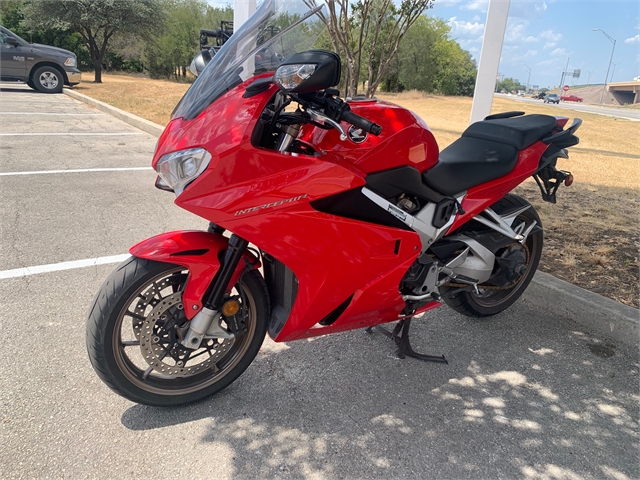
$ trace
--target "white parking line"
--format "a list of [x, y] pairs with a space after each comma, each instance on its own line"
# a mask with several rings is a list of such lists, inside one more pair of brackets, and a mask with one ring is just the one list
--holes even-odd
[[45, 174], [75, 173], [107, 172], [131, 171], [150, 170], [154, 170], [150, 167], [124, 167], [120, 168], [104, 168], [82, 169], [53, 170], [47, 171], [33, 171], [11, 172], [6, 172], [0, 173], [0, 176], [34, 175]]
[[103, 116], [99, 113], [60, 113], [38, 112], [0, 112], [0, 115], [32, 115], [55, 116]]
[[62, 132], [58, 133], [50, 133], [44, 132], [42, 133], [4, 133], [0, 134], [0, 136], [112, 136], [135, 135], [143, 135], [143, 132], [125, 132], [103, 133], [84, 132], [66, 133]]
[[116, 263], [120, 263], [129, 258], [130, 254], [124, 254], [120, 255], [108, 256], [81, 260], [64, 262], [53, 264], [42, 265], [8, 270], [0, 271], [0, 279], [6, 279], [20, 277], [37, 274], [81, 268], [92, 266]]

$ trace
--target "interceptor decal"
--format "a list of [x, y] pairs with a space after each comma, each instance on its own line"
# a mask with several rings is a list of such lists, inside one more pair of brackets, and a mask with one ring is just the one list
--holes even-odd
[[262, 209], [267, 209], [279, 206], [288, 203], [296, 202], [305, 198], [309, 198], [307, 194], [302, 194], [304, 195], [294, 197], [287, 199], [258, 206], [247, 209], [239, 210], [235, 212], [234, 216], [244, 215], [248, 213], [255, 212]]

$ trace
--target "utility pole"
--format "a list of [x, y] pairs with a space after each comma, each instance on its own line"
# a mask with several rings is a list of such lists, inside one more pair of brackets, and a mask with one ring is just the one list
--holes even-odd
[[526, 93], [530, 92], [529, 91], [530, 78], [531, 72], [531, 68], [526, 65], [527, 64], [522, 63], [523, 66], [527, 69], [528, 73], [528, 78], [526, 86]]
[[600, 29], [594, 28], [593, 31], [600, 31], [612, 42], [613, 46], [609, 64], [605, 78], [605, 83], [604, 83], [602, 92], [600, 100], [600, 105], [602, 105], [605, 90], [606, 90], [607, 79], [609, 75], [609, 70], [610, 70], [613, 57], [615, 49], [616, 41], [616, 40], [609, 36], [607, 33]]
[[561, 80], [559, 87], [559, 88], [561, 92], [564, 85], [565, 74], [567, 73], [570, 57], [567, 54], [567, 63], [565, 68], [562, 73]]

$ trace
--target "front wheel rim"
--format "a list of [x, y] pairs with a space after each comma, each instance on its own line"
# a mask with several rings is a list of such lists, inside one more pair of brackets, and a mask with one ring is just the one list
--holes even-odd
[[[202, 390], [218, 382], [233, 370], [246, 354], [256, 330], [257, 322], [257, 314], [255, 300], [245, 285], [237, 285], [234, 290], [243, 289], [242, 298], [246, 299], [248, 315], [245, 321], [247, 330], [243, 335], [230, 339], [211, 339], [203, 341], [202, 347], [194, 352], [183, 365], [179, 365], [180, 356], [175, 357], [158, 355], [155, 362], [156, 367], [151, 368], [143, 356], [157, 354], [169, 338], [168, 333], [161, 331], [161, 327], [151, 332], [143, 332], [144, 328], [149, 329], [148, 318], [162, 302], [172, 304], [168, 308], [182, 309], [181, 297], [187, 273], [181, 266], [162, 273], [148, 280], [129, 297], [118, 315], [112, 336], [112, 346], [116, 363], [121, 373], [136, 387], [153, 394], [168, 395], [184, 395]], [[149, 337], [157, 345], [145, 348], [143, 344]], [[177, 345], [175, 353], [180, 352], [187, 353], [187, 349]], [[189, 360], [200, 358], [199, 363], [190, 365]], [[167, 370], [157, 366], [159, 361], [166, 365]]]
[[39, 78], [40, 84], [45, 88], [50, 90], [54, 89], [58, 86], [59, 82], [58, 76], [54, 72], [46, 71], [41, 74]]

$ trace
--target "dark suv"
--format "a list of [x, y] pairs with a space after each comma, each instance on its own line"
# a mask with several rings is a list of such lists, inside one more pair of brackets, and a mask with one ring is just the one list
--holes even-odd
[[81, 82], [81, 73], [77, 68], [77, 56], [71, 52], [60, 48], [37, 44], [30, 44], [4, 27], [0, 26], [0, 80], [5, 81], [20, 81], [26, 83], [32, 88], [45, 93], [60, 93], [64, 85], [74, 85]]

